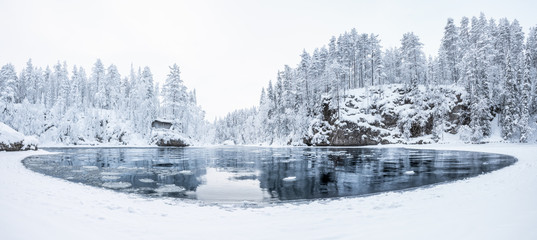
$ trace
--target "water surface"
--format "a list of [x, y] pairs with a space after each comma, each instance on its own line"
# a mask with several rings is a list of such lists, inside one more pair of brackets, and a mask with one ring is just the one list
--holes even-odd
[[202, 200], [206, 202], [275, 202], [291, 200], [354, 196], [411, 188], [466, 178], [493, 171], [514, 163], [517, 159], [504, 155], [472, 152], [433, 150], [419, 150], [399, 148], [273, 148], [251, 147], [223, 147], [201, 148], [189, 147], [187, 148], [52, 148], [46, 150], [62, 153], [58, 155], [33, 156], [23, 160], [23, 164], [34, 171], [75, 182], [127, 192], [137, 193], [157, 197], [161, 196]]

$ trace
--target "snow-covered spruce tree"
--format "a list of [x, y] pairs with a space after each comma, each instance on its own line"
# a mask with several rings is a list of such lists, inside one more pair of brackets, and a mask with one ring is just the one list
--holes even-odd
[[32, 63], [31, 59], [29, 59], [27, 63], [25, 68], [21, 71], [19, 85], [18, 87], [24, 89], [19, 89], [18, 91], [21, 96], [22, 99], [26, 99], [32, 104], [36, 103], [37, 90], [38, 82], [37, 84], [38, 79], [36, 74], [35, 73], [35, 69]]
[[44, 79], [45, 81], [43, 74], [44, 70], [40, 67], [34, 67], [34, 71], [33, 72], [35, 80], [35, 103], [38, 104], [43, 104], [44, 98], [45, 88], [44, 83], [45, 85]]
[[[300, 94], [299, 96], [299, 100], [305, 107], [308, 111], [311, 107], [311, 86], [309, 86], [309, 67], [311, 60], [310, 56], [304, 49], [301, 55], [301, 60], [297, 69], [297, 75], [298, 79], [297, 86], [297, 90]], [[281, 94], [281, 80], [279, 85], [277, 80], [275, 87], [275, 106], [277, 109], [280, 104], [280, 99], [278, 94]], [[280, 111], [275, 110], [278, 112]]]
[[77, 66], [75, 65], [73, 68], [71, 76], [71, 80], [72, 84], [71, 83], [70, 93], [72, 106], [78, 109], [82, 109], [82, 96], [80, 88], [82, 87], [81, 80], [79, 75]]
[[258, 142], [256, 143], [264, 143], [270, 140], [269, 139], [268, 119], [267, 117], [270, 109], [269, 102], [269, 100], [266, 94], [265, 88], [262, 88], [262, 90], [259, 103], [259, 109], [254, 123], [257, 128], [256, 134], [258, 137]]
[[185, 116], [186, 111], [187, 95], [186, 87], [184, 86], [183, 82], [180, 77], [180, 70], [177, 64], [170, 67], [170, 71], [163, 87], [163, 100], [162, 107], [165, 118], [183, 123]]
[[370, 86], [373, 86], [382, 84], [383, 70], [383, 63], [381, 53], [381, 49], [380, 40], [377, 35], [373, 34], [369, 35], [368, 43], [369, 47], [368, 48], [367, 62], [368, 70], [368, 76], [370, 80]]
[[153, 75], [152, 74], [149, 67], [146, 66], [140, 76], [139, 81], [137, 87], [138, 98], [140, 102], [139, 109], [136, 115], [135, 122], [138, 127], [137, 130], [146, 138], [150, 132], [150, 123], [157, 117], [156, 113], [158, 112], [157, 106], [158, 107], [157, 97], [154, 91]]
[[14, 66], [9, 63], [5, 65], [0, 69], [0, 97], [3, 103], [15, 103], [17, 83], [17, 74], [16, 74]]
[[[336, 109], [336, 116], [332, 116], [335, 118], [340, 118], [340, 104], [342, 96], [341, 97], [342, 89], [341, 82], [343, 82], [343, 78], [344, 74], [342, 74], [343, 70], [340, 64], [334, 59], [329, 66], [329, 70], [328, 75], [331, 83], [330, 88], [330, 108]], [[330, 121], [333, 119], [323, 119], [326, 121]]]
[[405, 102], [411, 105], [410, 110], [405, 112], [401, 119], [398, 120], [400, 128], [405, 139], [407, 140], [415, 134], [410, 130], [415, 126], [422, 126], [422, 119], [419, 114], [421, 105], [423, 98], [419, 93], [418, 84], [422, 84], [425, 79], [425, 74], [426, 66], [424, 54], [422, 50], [423, 44], [420, 42], [418, 37], [412, 33], [405, 33], [401, 41], [402, 71], [402, 75], [405, 80], [406, 91], [405, 98]]
[[[289, 134], [289, 123], [285, 122], [286, 118], [284, 114], [285, 106], [282, 104], [284, 103], [283, 96], [283, 88], [281, 76], [277, 76], [276, 84], [274, 89], [275, 97], [275, 101], [276, 123], [276, 138], [280, 139]], [[309, 98], [305, 100], [305, 105], [308, 106], [308, 103], [311, 103]], [[303, 118], [308, 117], [302, 111], [301, 117]], [[305, 77], [306, 81], [307, 84], [308, 78], [309, 77]], [[307, 70], [306, 73], [307, 75]]]
[[505, 59], [501, 57], [499, 53], [502, 51], [503, 47], [502, 43], [502, 39], [499, 37], [501, 32], [494, 19], [490, 19], [488, 25], [488, 30], [489, 42], [491, 47], [488, 50], [489, 60], [490, 58], [489, 66], [487, 72], [487, 74], [489, 81], [491, 93], [490, 96], [493, 112], [496, 113], [500, 107], [500, 104], [503, 93], [503, 85], [505, 72], [504, 63]]
[[468, 66], [465, 61], [465, 57], [467, 56], [470, 49], [470, 33], [469, 20], [466, 16], [461, 19], [459, 30], [459, 55], [458, 59], [461, 59], [457, 64], [457, 68], [459, 69], [460, 77], [458, 83], [463, 86], [468, 86], [468, 80], [467, 78], [469, 70], [468, 71]]
[[106, 109], [117, 109], [119, 103], [120, 97], [121, 91], [120, 93], [121, 76], [118, 71], [116, 66], [112, 63], [108, 68], [105, 77], [104, 81], [107, 87], [106, 86], [105, 93], [105, 102], [103, 107]]
[[472, 132], [470, 138], [471, 142], [479, 142], [485, 137], [490, 135], [491, 128], [490, 121], [492, 118], [490, 111], [489, 77], [488, 72], [490, 61], [488, 53], [490, 49], [490, 42], [488, 37], [487, 24], [486, 20], [483, 15], [479, 19], [475, 17], [472, 18], [472, 27], [470, 31], [469, 43], [468, 50], [466, 51], [462, 61], [466, 71], [461, 78], [465, 80], [465, 87], [468, 94], [468, 100], [470, 109], [470, 127]]
[[131, 88], [130, 84], [129, 79], [128, 77], [124, 77], [123, 79], [122, 77], [120, 88], [120, 97], [119, 110], [124, 114], [128, 115], [128, 110], [127, 112], [129, 101]]
[[505, 78], [505, 89], [504, 100], [502, 110], [502, 117], [501, 121], [502, 125], [502, 136], [504, 140], [510, 140], [516, 130], [520, 117], [518, 113], [518, 105], [516, 97], [516, 80], [515, 71], [511, 64], [511, 59], [508, 54], [507, 61], [507, 66]]
[[418, 36], [411, 32], [404, 34], [401, 40], [401, 46], [402, 68], [402, 75], [405, 80], [405, 83], [409, 89], [416, 89], [418, 84], [422, 83], [424, 79], [425, 69], [425, 57], [422, 48], [423, 45], [420, 41]]
[[519, 141], [523, 143], [527, 142], [532, 130], [529, 123], [531, 117], [530, 113], [531, 93], [531, 82], [530, 77], [531, 61], [531, 57], [529, 49], [526, 49], [525, 55], [523, 79], [522, 85], [522, 89], [520, 99], [520, 122], [519, 120], [520, 136]]
[[71, 99], [71, 106], [72, 106], [78, 109], [77, 111], [83, 112], [89, 107], [88, 103], [87, 94], [87, 77], [84, 68], [80, 67], [74, 66], [72, 72], [71, 83], [72, 81], [70, 93]]
[[105, 73], [105, 69], [103, 64], [100, 59], [97, 59], [92, 69], [92, 73], [89, 81], [88, 88], [89, 101], [93, 107], [104, 109], [106, 105], [106, 94]]
[[48, 109], [52, 108], [53, 105], [55, 100], [54, 90], [57, 86], [54, 85], [52, 71], [49, 66], [47, 66], [44, 72], [43, 77], [43, 87], [44, 85], [43, 92], [43, 102], [46, 108]]
[[67, 70], [67, 65], [65, 61], [63, 65], [59, 64], [55, 65], [54, 78], [58, 83], [59, 87], [57, 94], [57, 99], [55, 103], [54, 110], [58, 117], [62, 116], [67, 110], [69, 108], [72, 101], [70, 97], [70, 83]]
[[[520, 56], [520, 54], [522, 54], [525, 47], [524, 44], [524, 33], [517, 19], [514, 19], [511, 24], [510, 27], [510, 49], [512, 56]], [[524, 61], [523, 57], [522, 59], [516, 59], [519, 61]], [[519, 63], [521, 62], [517, 62], [517, 64]]]
[[391, 48], [384, 51], [383, 57], [384, 69], [383, 74], [385, 75], [386, 81], [384, 84], [389, 84], [400, 83], [402, 82], [401, 77], [401, 59], [400, 52], [398, 48]]
[[526, 50], [529, 54], [530, 62], [529, 72], [531, 84], [533, 90], [531, 94], [532, 102], [531, 100], [530, 113], [533, 114], [537, 114], [537, 26], [529, 29], [530, 31], [527, 40], [527, 46]]
[[129, 78], [129, 92], [128, 97], [129, 95], [127, 107], [126, 109], [128, 113], [128, 119], [135, 123], [135, 116], [137, 112], [138, 111], [136, 111], [139, 106], [139, 99], [138, 88], [139, 78], [140, 74], [137, 74], [134, 69], [134, 67], [131, 63], [131, 66]]
[[79, 92], [81, 99], [81, 106], [86, 107], [86, 108], [90, 106], [89, 97], [89, 93], [88, 78], [85, 70], [83, 67], [79, 67], [78, 72], [78, 85], [77, 83], [80, 92]]
[[456, 27], [452, 18], [448, 18], [446, 26], [444, 29], [444, 34], [439, 52], [438, 58], [442, 67], [440, 76], [444, 79], [451, 83], [457, 83], [459, 79], [459, 73], [460, 71], [457, 65], [461, 57], [459, 50], [460, 45], [459, 34], [457, 27]]

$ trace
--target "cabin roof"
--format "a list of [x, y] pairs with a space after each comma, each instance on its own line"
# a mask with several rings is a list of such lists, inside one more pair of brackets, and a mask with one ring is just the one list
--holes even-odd
[[173, 121], [164, 119], [156, 119], [151, 123], [162, 123], [169, 124], [173, 124]]

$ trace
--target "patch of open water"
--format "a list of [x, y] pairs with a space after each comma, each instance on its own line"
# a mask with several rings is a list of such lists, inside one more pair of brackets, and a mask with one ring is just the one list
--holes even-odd
[[28, 169], [48, 175], [94, 186], [157, 197], [161, 196], [202, 200], [206, 202], [274, 202], [294, 200], [354, 196], [411, 188], [466, 178], [493, 171], [515, 163], [516, 159], [511, 156], [487, 153], [435, 150], [421, 150], [398, 148], [306, 148], [214, 147], [205, 148], [190, 147], [186, 148], [51, 148], [47, 150], [62, 153], [57, 155], [32, 156], [22, 161]]

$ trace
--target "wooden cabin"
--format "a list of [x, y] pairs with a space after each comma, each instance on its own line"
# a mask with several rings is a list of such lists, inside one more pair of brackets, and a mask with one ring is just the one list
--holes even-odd
[[159, 119], [152, 121], [151, 127], [155, 129], [171, 129], [171, 128], [173, 125], [172, 121], [165, 120]]

